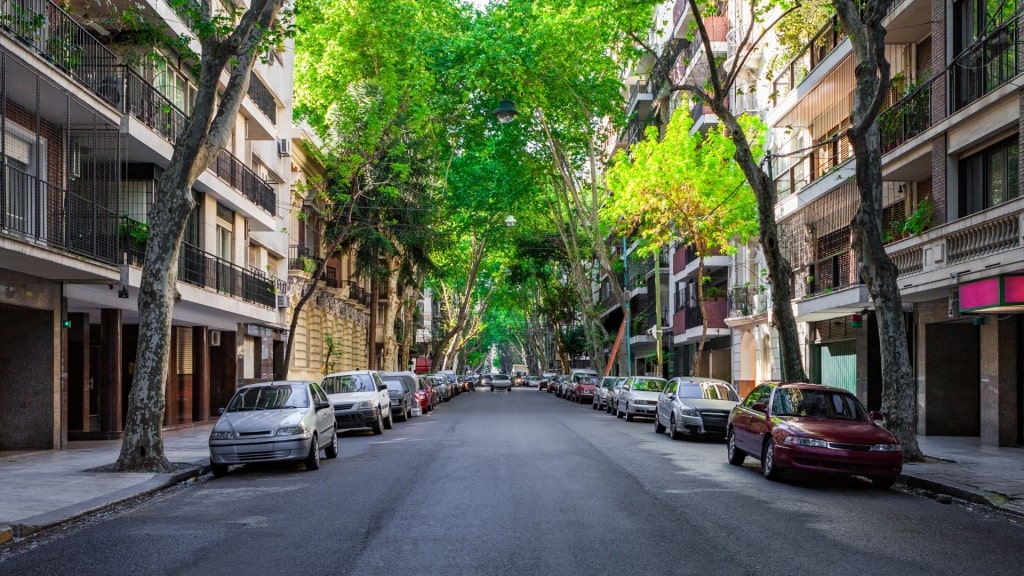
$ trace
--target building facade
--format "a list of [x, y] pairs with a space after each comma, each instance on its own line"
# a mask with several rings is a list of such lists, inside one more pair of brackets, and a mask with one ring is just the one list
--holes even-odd
[[[17, 0], [0, 4], [0, 66], [4, 87], [0, 94], [0, 167], [2, 171], [0, 238], [0, 312], [6, 328], [0, 338], [0, 449], [55, 449], [77, 438], [117, 438], [123, 429], [138, 337], [137, 299], [153, 194], [196, 96], [195, 82], [176, 54], [137, 42], [128, 22], [114, 16], [128, 4], [55, 3], [44, 0]], [[291, 113], [291, 51], [288, 43], [257, 63], [232, 136], [211, 168], [199, 176], [193, 188], [197, 206], [190, 219], [178, 263], [178, 300], [174, 312], [164, 425], [171, 426], [214, 418], [239, 384], [271, 377], [283, 356], [285, 318], [278, 294], [283, 291], [288, 245], [285, 233], [289, 171], [287, 142]], [[166, 3], [131, 3], [152, 21], [161, 21], [175, 34], [189, 34]]]

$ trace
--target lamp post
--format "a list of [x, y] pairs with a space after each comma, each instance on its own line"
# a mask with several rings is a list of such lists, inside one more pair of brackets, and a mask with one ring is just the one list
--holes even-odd
[[513, 121], [518, 112], [513, 102], [509, 100], [502, 100], [497, 108], [493, 112], [501, 124], [506, 124]]

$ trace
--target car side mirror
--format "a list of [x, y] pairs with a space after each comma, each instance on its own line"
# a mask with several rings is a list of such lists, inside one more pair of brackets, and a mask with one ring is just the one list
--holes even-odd
[[667, 396], [669, 400], [674, 400], [676, 399], [676, 395], [673, 393], [668, 393]]
[[756, 402], [751, 407], [754, 411], [766, 414], [766, 416], [768, 412], [767, 407], [764, 403], [760, 402]]
[[869, 414], [869, 419], [874, 422], [875, 421], [880, 421], [884, 419], [884, 418], [883, 414], [879, 411], [870, 411]]
[[314, 407], [318, 410], [332, 408], [332, 406], [330, 402], [317, 402]]
[[378, 391], [382, 391], [387, 389], [386, 385], [382, 384], [380, 384], [376, 387]]
[[218, 414], [221, 415], [222, 415], [225, 413], [225, 409], [224, 407], [220, 407], [218, 410]]

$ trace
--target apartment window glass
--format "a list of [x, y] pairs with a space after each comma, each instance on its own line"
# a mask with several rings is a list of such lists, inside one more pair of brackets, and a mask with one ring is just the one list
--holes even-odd
[[45, 227], [47, 187], [39, 184], [38, 174], [45, 180], [46, 168], [46, 141], [41, 139], [37, 147], [37, 137], [31, 132], [9, 121], [3, 133], [3, 174], [5, 191], [3, 227], [32, 236], [45, 239], [46, 233]]
[[230, 209], [218, 204], [217, 209], [217, 256], [222, 259], [228, 262], [233, 262], [233, 242], [234, 214]]
[[1019, 195], [1018, 161], [1018, 137], [1014, 136], [977, 153], [961, 159], [959, 165], [959, 216], [967, 216], [1015, 198]]

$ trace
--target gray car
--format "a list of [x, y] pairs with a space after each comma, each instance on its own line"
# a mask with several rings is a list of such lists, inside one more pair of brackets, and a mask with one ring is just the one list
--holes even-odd
[[739, 401], [739, 397], [729, 382], [717, 379], [694, 377], [677, 377], [670, 380], [658, 398], [655, 420], [655, 431], [660, 434], [668, 429], [673, 439], [681, 439], [685, 433], [696, 435], [708, 435], [725, 438], [728, 418], [733, 408]]
[[303, 461], [307, 470], [317, 470], [320, 464], [320, 450], [324, 450], [327, 458], [336, 458], [338, 454], [338, 442], [333, 408], [326, 395], [317, 383], [302, 381], [275, 381], [246, 385], [237, 390], [215, 424], [209, 439], [211, 470], [216, 478], [226, 474], [230, 465], [260, 462]]
[[499, 389], [503, 389], [507, 392], [511, 390], [513, 386], [512, 380], [510, 378], [507, 374], [495, 374], [492, 376], [491, 387], [492, 392]]
[[405, 421], [411, 417], [413, 409], [416, 404], [415, 393], [419, 385], [417, 375], [413, 372], [380, 372], [381, 379], [387, 387], [391, 403], [391, 413], [400, 420]]

